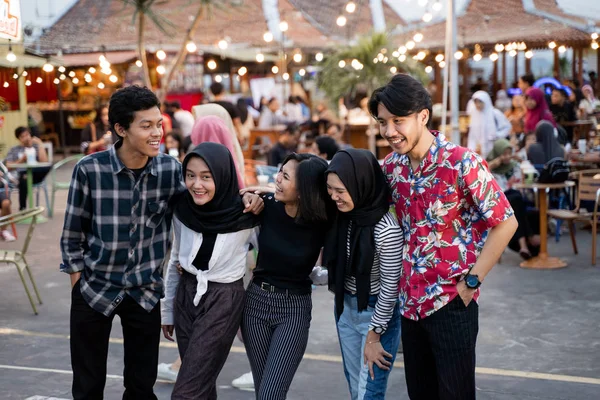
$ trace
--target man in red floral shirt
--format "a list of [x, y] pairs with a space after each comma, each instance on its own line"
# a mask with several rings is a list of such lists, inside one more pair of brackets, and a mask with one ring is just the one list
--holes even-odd
[[399, 286], [405, 369], [409, 397], [413, 400], [458, 399], [475, 399], [475, 350], [478, 327], [478, 304], [479, 287], [504, 250], [518, 225], [508, 202], [483, 161], [477, 154], [447, 141], [441, 133], [429, 131], [427, 127], [431, 114], [432, 103], [429, 94], [420, 83], [408, 75], [398, 74], [385, 86], [376, 90], [369, 101], [369, 110], [379, 123], [381, 135], [387, 139], [394, 151], [386, 157], [383, 168], [390, 186], [397, 216], [404, 232], [403, 271]]

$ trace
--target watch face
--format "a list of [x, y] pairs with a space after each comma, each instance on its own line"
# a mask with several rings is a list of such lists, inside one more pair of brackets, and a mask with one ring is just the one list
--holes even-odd
[[477, 286], [479, 282], [477, 277], [472, 275], [468, 275], [470, 276], [467, 276], [465, 282], [468, 287], [473, 288], [477, 287]]
[[383, 332], [383, 328], [381, 327], [376, 327], [372, 330], [377, 334], [382, 334]]

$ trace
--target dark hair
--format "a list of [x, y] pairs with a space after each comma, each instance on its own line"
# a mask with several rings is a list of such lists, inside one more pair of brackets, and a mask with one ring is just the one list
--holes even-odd
[[236, 104], [239, 113], [240, 119], [242, 124], [245, 123], [248, 117], [248, 106], [245, 98], [239, 98]]
[[339, 147], [334, 139], [328, 136], [318, 136], [315, 140], [320, 154], [326, 154], [327, 160], [331, 160], [336, 152], [339, 151]]
[[19, 139], [22, 133], [26, 132], [26, 131], [31, 133], [30, 129], [28, 127], [20, 126], [15, 129], [15, 136], [18, 140]]
[[368, 106], [369, 111], [375, 119], [378, 115], [378, 107], [381, 102], [389, 112], [397, 116], [402, 117], [421, 112], [423, 110], [428, 110], [430, 121], [432, 116], [432, 102], [430, 94], [422, 84], [408, 74], [396, 74], [388, 84], [375, 90], [369, 99]]
[[[186, 153], [186, 149], [184, 146], [184, 141], [183, 136], [179, 133], [175, 132], [171, 132], [165, 136], [165, 141], [166, 143], [166, 138], [171, 137], [176, 141], [178, 142], [178, 150], [180, 154]], [[165, 146], [165, 153], [168, 153], [168, 151]]]
[[301, 153], [303, 154], [291, 153], [282, 161], [282, 168], [289, 161], [294, 160], [298, 162], [296, 173], [296, 186], [299, 197], [298, 215], [296, 217], [296, 222], [304, 224], [323, 223], [327, 222], [331, 200], [327, 194], [325, 172], [328, 166], [327, 162], [319, 157], [311, 154]]
[[342, 129], [342, 128], [340, 124], [336, 123], [331, 123], [331, 122], [326, 125], [326, 129], [324, 130], [328, 131], [330, 128], [335, 126], [341, 133]]
[[219, 95], [224, 92], [224, 87], [221, 83], [217, 82], [213, 82], [210, 86], [210, 92], [214, 95]]
[[556, 91], [560, 93], [564, 98], [568, 98], [569, 97], [565, 89], [561, 88], [555, 88], [557, 87], [553, 88], [553, 91]]
[[296, 96], [290, 95], [288, 99], [288, 102], [292, 104], [297, 104], [297, 100]]
[[170, 103], [170, 106], [175, 109], [180, 109], [182, 108], [181, 105], [180, 101], [176, 100]]
[[94, 123], [98, 126], [102, 125], [101, 124], [101, 118], [102, 110], [106, 108], [107, 109], [109, 108], [108, 104], [101, 104], [96, 110], [96, 116], [94, 120]]
[[524, 82], [526, 82], [529, 86], [533, 87], [533, 86], [535, 82], [535, 78], [533, 74], [526, 74], [524, 75], [523, 75], [519, 78]]
[[147, 87], [141, 87], [136, 85], [132, 85], [118, 90], [111, 96], [109, 103], [109, 122], [112, 132], [118, 135], [115, 125], [118, 124], [125, 129], [129, 129], [130, 125], [135, 118], [135, 112], [148, 110], [154, 107], [160, 108], [160, 102], [156, 95]]

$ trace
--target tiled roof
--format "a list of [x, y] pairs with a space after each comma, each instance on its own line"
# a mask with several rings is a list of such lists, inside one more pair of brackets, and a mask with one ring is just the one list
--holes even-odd
[[590, 13], [586, 18], [567, 13], [561, 8], [557, 4], [556, 0], [532, 0], [534, 4], [536, 9], [556, 16], [564, 19], [572, 21], [579, 24], [586, 25], [590, 22], [598, 26], [600, 23], [600, 15], [595, 15], [594, 13]]
[[[519, 42], [523, 41], [530, 46], [544, 46], [549, 41], [554, 40], [567, 45], [577, 42], [582, 43], [590, 40], [589, 34], [561, 23], [549, 20], [545, 18], [526, 13], [521, 0], [472, 0], [465, 13], [457, 18], [458, 46], [472, 46], [477, 43], [484, 45], [488, 44], [488, 51], [496, 43]], [[445, 39], [445, 21], [425, 27], [420, 30], [425, 36], [420, 48], [443, 48]], [[405, 37], [399, 36], [398, 41], [405, 40]], [[408, 37], [408, 33], [404, 36]]]

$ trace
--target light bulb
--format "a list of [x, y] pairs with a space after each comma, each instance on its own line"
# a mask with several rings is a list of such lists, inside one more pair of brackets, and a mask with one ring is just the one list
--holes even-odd
[[431, 21], [433, 17], [431, 13], [427, 12], [423, 15], [422, 20], [425, 22], [429, 22]]
[[11, 62], [15, 62], [17, 58], [17, 57], [13, 51], [11, 50], [7, 53], [6, 57], [7, 61]]
[[207, 63], [207, 67], [211, 70], [215, 70], [217, 68], [217, 64], [216, 61], [212, 60], [209, 60]]
[[404, 62], [405, 61], [407, 57], [406, 58], [406, 54], [401, 54], [399, 58], [398, 58], [400, 62]]
[[304, 69], [300, 69], [298, 73], [301, 77], [304, 77], [306, 73], [306, 70]]
[[16, 73], [14, 74], [13, 75], [14, 80], [15, 79], [19, 79], [19, 75]]
[[411, 40], [406, 43], [406, 48], [409, 50], [411, 50], [415, 48], [416, 44], [414, 41]]
[[[186, 45], [186, 49], [189, 53], [193, 53], [197, 51], [197, 47], [195, 43], [194, 42], [190, 40], [191, 41], [188, 41]], [[219, 43], [219, 47], [221, 48], [221, 40]]]
[[9, 87], [9, 83], [8, 82], [4, 82], [3, 86], [4, 88], [8, 88]]
[[22, 74], [23, 78], [24, 77], [28, 76], [28, 73], [25, 69]]
[[454, 57], [458, 60], [462, 59], [464, 54], [463, 53], [463, 52], [459, 50], [460, 51], [458, 51], [454, 53]]
[[481, 61], [482, 57], [482, 55], [478, 53], [473, 55], [473, 59], [476, 63], [477, 62]]
[[31, 86], [31, 84], [32, 84], [30, 80], [26, 80], [25, 85], [27, 86]]
[[[88, 71], [91, 75], [92, 74], [96, 73], [96, 69], [94, 67], [90, 67]], [[59, 70], [59, 72], [65, 72], [65, 71], [64, 67], [60, 67]]]
[[347, 22], [347, 20], [345, 16], [339, 16], [336, 21], [336, 24], [341, 27], [345, 26]]
[[215, 81], [219, 83], [223, 82], [222, 81], [222, 79], [221, 75], [217, 75], [216, 77], [215, 75]]
[[238, 75], [243, 76], [247, 73], [248, 70], [247, 69], [245, 66], [241, 66], [243, 67], [240, 67], [238, 71]]
[[88, 83], [92, 81], [92, 76], [88, 73], [86, 74], [85, 74], [84, 78], [87, 83], [88, 81]]
[[54, 66], [53, 65], [49, 63], [45, 63], [42, 69], [46, 72], [48, 73], [53, 71], [54, 70]]
[[299, 63], [302, 61], [302, 54], [300, 53], [295, 53], [293, 57], [294, 62]]
[[260, 53], [259, 52], [256, 56], [256, 61], [260, 63], [262, 63], [264, 60], [265, 59], [264, 54]]
[[118, 81], [118, 77], [115, 75], [111, 75], [109, 78], [110, 82], [115, 83]]
[[69, 73], [69, 77], [73, 78], [73, 77], [77, 76], [76, 75], [75, 71], [70, 71]]
[[346, 62], [344, 60], [340, 60], [338, 64], [338, 65], [340, 68], [344, 68], [346, 66]]
[[433, 4], [432, 9], [437, 12], [441, 10], [442, 8], [442, 3], [438, 1], [437, 1]]
[[407, 50], [408, 50], [406, 46], [401, 46], [398, 48], [398, 52], [401, 54], [406, 54]]
[[413, 40], [418, 43], [422, 41], [424, 37], [422, 33], [417, 33], [413, 36]]
[[395, 58], [399, 57], [400, 53], [398, 51], [394, 51], [392, 54], [393, 57]]
[[65, 74], [61, 74], [59, 77], [60, 80], [64, 80], [66, 79], [66, 75]]
[[435, 61], [439, 63], [440, 62], [444, 60], [444, 55], [442, 54], [437, 54], [435, 58]]
[[137, 67], [141, 68], [142, 66], [143, 68], [143, 64], [141, 60], [137, 60], [135, 63]]
[[222, 50], [223, 50], [227, 49], [228, 45], [228, 42], [224, 39], [223, 39], [218, 42], [218, 47]]
[[97, 86], [99, 89], [104, 89], [105, 87], [104, 83], [103, 82], [99, 82]]
[[593, 40], [597, 40], [599, 38], [599, 34], [595, 32], [591, 34], [591, 39]]
[[423, 51], [420, 51], [417, 55], [417, 59], [421, 61], [425, 59], [426, 55], [427, 54]]
[[59, 84], [60, 82], [61, 81], [57, 78], [56, 77], [53, 81], [54, 84]]
[[554, 41], [550, 41], [552, 42], [549, 42], [548, 47], [551, 49], [553, 49], [557, 47], [556, 43]]
[[166, 73], [166, 68], [162, 65], [158, 65], [156, 68], [157, 73], [160, 75], [162, 75]]
[[322, 61], [324, 56], [323, 57], [323, 53], [320, 53], [320, 52], [315, 55], [315, 59], [317, 62], [321, 62]]
[[598, 41], [597, 43], [595, 40], [593, 42], [592, 40], [591, 47], [593, 50], [597, 50], [599, 47]]
[[[67, 70], [66, 69], [64, 66], [60, 66], [58, 69], [58, 72], [63, 73]], [[94, 67], [90, 68], [91, 69]]]
[[77, 85], [79, 83], [79, 79], [76, 77], [72, 79], [72, 83], [75, 85]]
[[356, 4], [353, 2], [351, 1], [347, 3], [345, 8], [346, 12], [351, 13], [355, 12], [356, 8]]
[[491, 53], [489, 57], [492, 62], [493, 62], [497, 61], [499, 57], [497, 53]]
[[36, 84], [37, 83], [39, 84], [43, 82], [43, 79], [40, 77], [39, 76], [36, 80]]
[[271, 69], [271, 70], [273, 74], [277, 74], [279, 71], [279, 70], [278, 66], [274, 65]]
[[561, 45], [558, 49], [559, 52], [561, 53], [565, 53], [567, 49], [566, 48], [564, 45]]
[[425, 72], [427, 73], [431, 73], [433, 69], [431, 66], [427, 66], [426, 68], [425, 66]]
[[289, 28], [289, 26], [287, 22], [285, 21], [281, 21], [279, 24], [279, 28], [281, 32], [286, 32]]
[[527, 59], [531, 59], [532, 58], [534, 54], [533, 51], [529, 50], [525, 52], [525, 56]]
[[354, 70], [359, 70], [361, 65], [361, 64], [358, 59], [353, 59], [351, 63], [352, 68], [356, 69]]
[[439, 67], [443, 69], [444, 67], [445, 69], [446, 63], [445, 61], [441, 61], [439, 64]]
[[289, 80], [290, 77], [288, 73], [287, 72], [282, 75], [282, 76], [285, 81]]
[[510, 50], [509, 55], [511, 57], [515, 57], [517, 55], [517, 51], [513, 49], [514, 50]]
[[272, 42], [274, 38], [272, 33], [269, 31], [268, 31], [264, 33], [263, 37], [264, 41], [268, 43]]
[[162, 50], [158, 50], [156, 53], [156, 57], [160, 60], [162, 61], [162, 60], [166, 59], [166, 53]]
[[397, 72], [397, 68], [394, 66], [393, 65], [390, 69], [390, 71], [393, 75], [394, 74]]
[[502, 44], [496, 44], [495, 47], [495, 51], [498, 52], [502, 52], [504, 49], [504, 45]]

